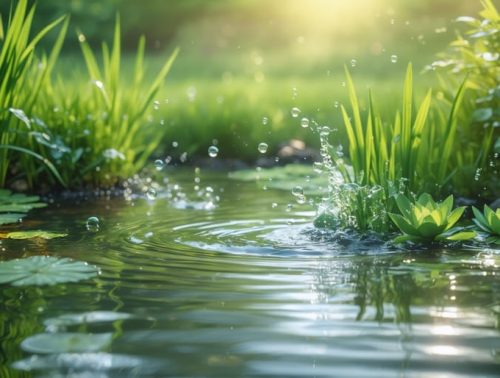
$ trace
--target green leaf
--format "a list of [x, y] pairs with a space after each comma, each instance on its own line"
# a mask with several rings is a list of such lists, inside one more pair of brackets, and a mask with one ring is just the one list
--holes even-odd
[[22, 240], [23, 239], [41, 238], [46, 240], [68, 236], [64, 233], [55, 233], [46, 231], [38, 230], [33, 230], [31, 231], [24, 231], [10, 232], [4, 235], [5, 238]]
[[0, 225], [8, 224], [12, 223], [16, 223], [20, 221], [26, 214], [12, 213], [8, 213], [10, 214], [0, 214]]
[[423, 222], [423, 223], [419, 225], [417, 229], [419, 234], [424, 238], [428, 239], [432, 239], [439, 234], [444, 231], [445, 227], [445, 225], [441, 226], [433, 222]]
[[423, 241], [423, 239], [417, 236], [414, 236], [405, 234], [403, 235], [397, 236], [397, 237], [393, 239], [393, 242], [397, 244], [409, 241], [417, 243]]
[[77, 333], [60, 333], [42, 333], [31, 336], [25, 339], [21, 344], [22, 349], [27, 352], [41, 354], [79, 353], [98, 352], [106, 348], [111, 344], [112, 338], [112, 333], [91, 334]]
[[80, 261], [74, 261], [70, 259], [44, 256], [34, 256], [23, 259], [18, 259], [0, 263], [0, 283], [9, 283], [14, 286], [43, 285], [52, 285], [67, 282], [75, 282], [88, 279], [94, 277], [99, 273], [96, 267]]
[[400, 211], [404, 216], [408, 216], [411, 214], [412, 210], [412, 205], [408, 198], [406, 196], [402, 195], [397, 195], [396, 198], [396, 203]]
[[452, 235], [446, 237], [445, 239], [447, 240], [454, 241], [469, 240], [477, 236], [477, 234], [473, 231], [465, 231], [463, 232], [459, 232]]
[[390, 218], [399, 229], [404, 233], [412, 235], [417, 235], [417, 231], [415, 227], [408, 222], [403, 216], [397, 214], [389, 213], [388, 214]]
[[446, 230], [450, 229], [460, 218], [462, 215], [465, 209], [465, 207], [458, 207], [451, 212], [447, 218]]

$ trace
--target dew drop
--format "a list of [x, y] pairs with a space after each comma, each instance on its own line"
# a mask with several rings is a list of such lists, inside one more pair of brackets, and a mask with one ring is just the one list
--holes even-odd
[[309, 127], [309, 123], [310, 123], [308, 118], [305, 117], [301, 119], [301, 127], [305, 128]]
[[212, 158], [218, 157], [217, 156], [219, 152], [219, 150], [215, 145], [214, 147], [213, 145], [208, 148], [208, 155]]
[[357, 63], [357, 60], [356, 59], [352, 59], [351, 61], [351, 65], [352, 67], [356, 67]]
[[100, 228], [100, 222], [98, 218], [94, 216], [92, 216], [88, 218], [86, 222], [86, 227], [89, 232], [98, 232]]
[[268, 149], [268, 144], [263, 142], [258, 145], [258, 151], [262, 154], [266, 153]]
[[295, 107], [294, 106], [291, 110], [291, 113], [292, 117], [296, 118], [300, 115], [301, 111], [299, 108]]
[[269, 121], [268, 117], [265, 117], [265, 115], [262, 119], [262, 123], [263, 125], [267, 125]]
[[278, 204], [275, 202], [273, 202], [271, 206], [273, 209], [276, 208], [277, 208]]
[[391, 55], [390, 59], [392, 63], [397, 63], [398, 59], [398, 56], [396, 55]]

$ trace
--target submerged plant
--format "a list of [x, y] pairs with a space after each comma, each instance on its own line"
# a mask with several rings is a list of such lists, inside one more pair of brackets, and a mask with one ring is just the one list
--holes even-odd
[[472, 207], [473, 212], [475, 217], [473, 221], [482, 233], [483, 232], [487, 234], [486, 242], [491, 243], [500, 244], [500, 208], [496, 209], [494, 212], [489, 206], [485, 205], [483, 214], [478, 208]]
[[440, 203], [436, 203], [429, 194], [424, 193], [414, 202], [410, 201], [405, 195], [397, 195], [396, 202], [401, 214], [388, 213], [390, 218], [403, 234], [393, 239], [397, 243], [409, 241], [416, 242], [449, 241], [467, 240], [475, 237], [476, 233], [472, 231], [467, 231], [462, 227], [453, 227], [463, 214], [465, 207], [459, 207], [453, 210], [453, 196], [450, 196]]

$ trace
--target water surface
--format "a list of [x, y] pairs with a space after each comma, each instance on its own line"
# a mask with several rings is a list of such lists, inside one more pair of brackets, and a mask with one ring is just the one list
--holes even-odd
[[[104, 197], [87, 201], [58, 200], [49, 207], [29, 214], [24, 227], [70, 233], [67, 238], [44, 241], [3, 241], [1, 260], [42, 254], [69, 257], [97, 265], [102, 273], [95, 280], [37, 288], [0, 287], [0, 377], [78, 377], [191, 376], [210, 377], [264, 376], [449, 377], [497, 377], [500, 370], [499, 314], [500, 308], [499, 254], [493, 250], [447, 249], [420, 251], [396, 250], [368, 240], [357, 241], [314, 230], [311, 224], [314, 209], [309, 205], [295, 205], [291, 193], [262, 189], [262, 184], [229, 182], [223, 174], [201, 174], [200, 188], [212, 187], [200, 197], [194, 194], [194, 173], [168, 173], [167, 191], [158, 188], [156, 199], [141, 194], [130, 199]], [[88, 232], [84, 223], [90, 215], [100, 218], [100, 231]], [[220, 201], [210, 205], [217, 195]]]

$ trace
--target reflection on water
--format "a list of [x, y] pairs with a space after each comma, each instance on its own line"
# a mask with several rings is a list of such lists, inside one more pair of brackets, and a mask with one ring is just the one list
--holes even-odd
[[[5, 259], [40, 254], [58, 255], [87, 261], [100, 267], [104, 273], [96, 280], [41, 288], [16, 288], [4, 286], [0, 292], [0, 377], [62, 377], [67, 375], [101, 377], [154, 376], [232, 376], [255, 375], [300, 376], [423, 376], [444, 377], [497, 376], [499, 369], [499, 260], [498, 251], [440, 250], [411, 252], [392, 250], [370, 237], [359, 241], [347, 235], [320, 233], [310, 226], [313, 209], [307, 205], [295, 205], [290, 212], [288, 203], [294, 201], [289, 193], [257, 190], [254, 184], [229, 182], [219, 176], [202, 178], [221, 197], [216, 206], [181, 206], [160, 192], [155, 201], [145, 198], [98, 200], [81, 204], [63, 203], [35, 213], [26, 225], [70, 233], [69, 237], [45, 242], [3, 241]], [[86, 231], [86, 221], [92, 215], [100, 219], [100, 230], [94, 233]], [[169, 177], [189, 189], [192, 176]]]

